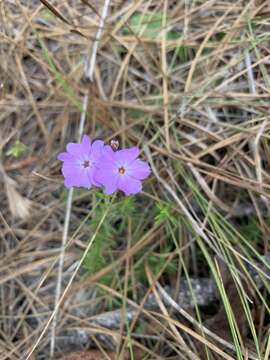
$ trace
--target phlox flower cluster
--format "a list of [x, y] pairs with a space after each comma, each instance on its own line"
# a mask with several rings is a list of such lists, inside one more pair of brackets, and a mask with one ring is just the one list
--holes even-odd
[[81, 143], [69, 143], [66, 147], [66, 152], [58, 154], [58, 159], [63, 162], [62, 167], [62, 173], [64, 177], [64, 183], [67, 188], [76, 187], [82, 187], [90, 189], [92, 186], [103, 187], [106, 194], [112, 194], [118, 189], [122, 191], [126, 195], [132, 195], [141, 191], [142, 187], [141, 181], [149, 176], [151, 172], [148, 162], [138, 159], [139, 151], [138, 147], [133, 147], [114, 151], [112, 147], [104, 144], [102, 140], [97, 140], [92, 143], [87, 135], [83, 135]]

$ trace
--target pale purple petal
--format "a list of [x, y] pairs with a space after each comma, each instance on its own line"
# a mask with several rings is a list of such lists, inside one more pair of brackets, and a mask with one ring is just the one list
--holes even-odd
[[69, 173], [69, 175], [65, 177], [64, 185], [69, 188], [71, 187], [75, 187], [79, 186], [79, 182], [80, 176], [79, 177], [78, 172], [73, 172], [75, 173]]
[[60, 153], [57, 157], [57, 159], [61, 161], [74, 162], [75, 158], [74, 160], [74, 156], [66, 152], [62, 152], [64, 153]]
[[115, 160], [115, 153], [110, 146], [106, 145], [105, 145], [102, 150], [102, 155], [101, 162], [104, 162], [105, 161], [113, 163]]
[[109, 156], [111, 158], [113, 158], [115, 153], [111, 147], [112, 146], [106, 145], [105, 145], [103, 149], [103, 154]]
[[140, 181], [133, 178], [129, 176], [120, 176], [119, 179], [118, 184], [118, 188], [124, 192], [126, 196], [127, 195], [130, 195], [135, 194], [141, 191], [142, 189], [142, 185]]
[[[96, 157], [97, 160], [95, 166], [96, 164], [96, 168], [100, 170], [104, 170], [103, 169], [112, 171], [114, 170], [116, 165], [114, 163], [114, 155], [113, 151], [111, 154], [112, 149], [108, 146], [103, 146], [103, 147], [101, 150], [101, 155], [100, 157]], [[108, 149], [110, 148], [110, 150]]]
[[103, 154], [102, 151], [102, 150], [104, 146], [104, 142], [100, 140], [97, 140], [93, 142], [92, 145], [91, 151], [92, 157], [99, 157]]
[[101, 170], [102, 171], [97, 171], [94, 176], [96, 182], [105, 187], [105, 193], [107, 194], [111, 194], [117, 189], [118, 177], [120, 177], [116, 174], [115, 176], [111, 171], [107, 171]]
[[89, 153], [91, 150], [91, 141], [89, 136], [85, 135], [83, 135], [81, 143], [81, 147], [83, 152], [85, 153]]
[[134, 161], [128, 166], [128, 171], [130, 175], [131, 176], [136, 179], [139, 180], [145, 179], [146, 178], [150, 175], [151, 171], [149, 166], [147, 162], [138, 159]]
[[91, 183], [89, 179], [89, 177], [86, 171], [83, 170], [85, 169], [80, 169], [82, 170], [71, 172], [70, 170], [67, 174], [63, 175], [65, 176], [65, 183], [64, 181], [65, 186], [69, 188], [73, 186], [76, 187], [84, 187], [89, 188], [91, 187]]
[[68, 164], [70, 163], [64, 163], [62, 167], [62, 175], [63, 173], [64, 177], [69, 176], [73, 176], [73, 174], [77, 174], [80, 173], [81, 169], [82, 168], [78, 165], [73, 164], [75, 163]]
[[82, 153], [83, 153], [81, 144], [74, 143], [70, 143], [68, 144], [67, 144], [66, 148], [68, 152], [69, 153], [73, 155], [78, 158], [81, 158], [82, 157]]
[[99, 171], [111, 171], [112, 173], [116, 171], [117, 171], [117, 165], [116, 165], [114, 160], [113, 160], [109, 157], [105, 156], [101, 156], [103, 157], [99, 158], [96, 164], [97, 169], [99, 169]]
[[109, 195], [113, 193], [117, 190], [117, 178], [115, 175], [113, 178], [112, 176], [110, 183], [105, 184], [105, 193]]
[[79, 187], [83, 187], [90, 188], [91, 186], [92, 185], [88, 175], [88, 172], [83, 169], [78, 174], [76, 184], [75, 186]]
[[66, 188], [70, 188], [76, 185], [74, 182], [74, 178], [66, 177], [64, 180], [64, 184]]
[[120, 162], [130, 163], [131, 162], [137, 158], [139, 154], [139, 148], [137, 147], [133, 147], [128, 149], [123, 149], [115, 152], [115, 159]]
[[95, 173], [94, 174], [94, 178], [97, 183], [101, 185], [105, 185], [111, 182], [112, 178], [119, 176], [117, 175], [119, 174], [114, 174], [112, 170], [110, 169], [108, 170], [107, 168], [106, 170], [102, 169], [97, 169]]
[[85, 187], [90, 188], [91, 186], [91, 180], [89, 175], [88, 174], [88, 170], [83, 168], [78, 165], [69, 165], [65, 163], [64, 164], [62, 168], [62, 174], [64, 175], [65, 179], [69, 179], [68, 184], [74, 184], [70, 186], [82, 187]]
[[78, 187], [85, 187], [89, 189], [90, 187], [91, 189], [92, 184], [87, 172], [88, 171], [82, 171], [81, 174], [78, 179], [77, 184]]
[[98, 187], [102, 185], [100, 183], [96, 181], [95, 176], [97, 170], [96, 167], [92, 167], [94, 168], [90, 168], [88, 171], [88, 176], [91, 183], [93, 185]]

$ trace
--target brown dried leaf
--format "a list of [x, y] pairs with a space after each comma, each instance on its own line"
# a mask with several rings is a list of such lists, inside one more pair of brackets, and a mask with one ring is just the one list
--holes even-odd
[[17, 183], [12, 179], [6, 175], [5, 174], [4, 181], [5, 179], [6, 190], [9, 206], [11, 212], [14, 217], [16, 217], [20, 218], [24, 220], [28, 218], [30, 214], [31, 202], [31, 201], [21, 195], [16, 189]]

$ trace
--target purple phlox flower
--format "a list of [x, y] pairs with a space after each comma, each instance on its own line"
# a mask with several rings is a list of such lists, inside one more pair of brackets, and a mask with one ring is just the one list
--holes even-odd
[[111, 194], [119, 189], [127, 195], [135, 194], [141, 191], [142, 187], [141, 181], [150, 175], [151, 171], [148, 163], [137, 158], [139, 154], [139, 150], [136, 146], [128, 149], [124, 149], [114, 152], [110, 147], [106, 147], [103, 152], [103, 155], [97, 165], [98, 169], [95, 174], [95, 180], [105, 187], [105, 194]]
[[100, 140], [96, 140], [91, 144], [90, 138], [85, 134], [82, 139], [81, 143], [71, 143], [67, 144], [66, 148], [66, 152], [60, 153], [57, 159], [63, 161], [62, 169], [62, 173], [65, 179], [64, 183], [67, 188], [74, 187], [84, 187], [89, 189], [92, 185], [99, 186], [99, 184], [95, 180], [94, 175], [97, 169], [97, 164], [102, 155], [105, 148], [110, 146], [104, 146], [104, 142]]

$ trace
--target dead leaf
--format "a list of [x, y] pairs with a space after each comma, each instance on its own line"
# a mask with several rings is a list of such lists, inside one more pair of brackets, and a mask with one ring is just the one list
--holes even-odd
[[12, 179], [9, 176], [5, 175], [4, 178], [7, 196], [10, 210], [13, 216], [24, 220], [28, 218], [30, 214], [31, 202], [30, 200], [20, 194], [16, 189], [17, 183]]

